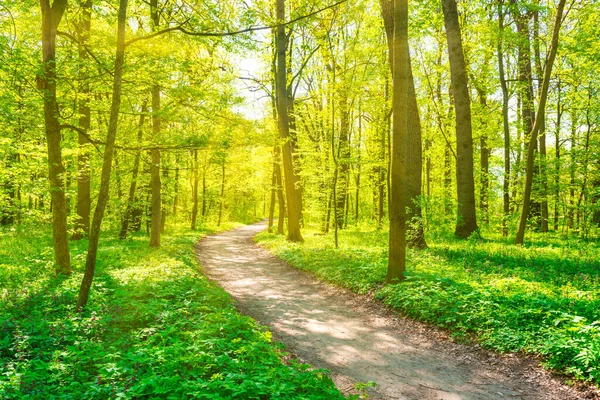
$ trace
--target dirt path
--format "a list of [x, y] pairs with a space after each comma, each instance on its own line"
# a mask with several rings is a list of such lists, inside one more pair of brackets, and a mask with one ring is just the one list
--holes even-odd
[[202, 239], [197, 248], [200, 261], [206, 275], [220, 284], [237, 300], [239, 309], [272, 329], [275, 339], [286, 344], [288, 350], [302, 360], [320, 368], [329, 369], [338, 387], [345, 392], [351, 391], [355, 382], [376, 381], [377, 387], [371, 392], [372, 398], [391, 399], [447, 400], [462, 399], [554, 399], [559, 400], [584, 398], [573, 390], [555, 381], [530, 361], [492, 355], [475, 346], [467, 346], [449, 342], [424, 324], [396, 316], [365, 296], [359, 296], [320, 283], [308, 275], [289, 266], [254, 244], [251, 238], [265, 227], [260, 223]]

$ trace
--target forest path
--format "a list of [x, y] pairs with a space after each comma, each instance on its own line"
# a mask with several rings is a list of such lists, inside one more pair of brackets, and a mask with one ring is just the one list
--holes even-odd
[[218, 283], [234, 297], [241, 312], [270, 327], [276, 340], [285, 344], [288, 350], [302, 361], [331, 371], [335, 384], [345, 393], [351, 392], [355, 382], [376, 381], [376, 390], [369, 390], [371, 398], [388, 399], [450, 400], [459, 399], [579, 399], [575, 391], [557, 382], [530, 361], [493, 355], [475, 346], [462, 345], [450, 342], [424, 324], [397, 316], [366, 296], [361, 296], [321, 283], [311, 276], [288, 265], [253, 243], [253, 236], [265, 228], [264, 222], [203, 238], [198, 244], [197, 251], [204, 274]]

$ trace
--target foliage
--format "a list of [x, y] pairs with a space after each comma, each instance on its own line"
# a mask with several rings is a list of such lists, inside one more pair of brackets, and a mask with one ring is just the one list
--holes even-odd
[[78, 243], [73, 250], [76, 274], [64, 281], [52, 277], [52, 253], [49, 233], [30, 227], [21, 227], [13, 232], [4, 232], [0, 249], [0, 387], [0, 397], [4, 399], [35, 398], [192, 398], [219, 399], [241, 398], [248, 399], [287, 398], [326, 399], [342, 398], [325, 370], [314, 370], [293, 360], [287, 365], [281, 361], [286, 354], [280, 345], [272, 342], [270, 332], [250, 318], [241, 315], [235, 310], [230, 296], [200, 273], [192, 246], [199, 234], [181, 230], [164, 237], [162, 250], [149, 249], [145, 237], [135, 236], [128, 240], [104, 239], [101, 243], [97, 275], [88, 307], [80, 315], [73, 312], [84, 259], [85, 243]]
[[530, 247], [507, 246], [506, 240], [486, 232], [486, 237], [495, 237], [487, 241], [474, 239], [465, 242], [441, 237], [426, 250], [408, 252], [406, 282], [383, 287], [387, 265], [387, 232], [355, 229], [341, 232], [339, 249], [333, 248], [332, 242], [314, 234], [305, 235], [306, 243], [302, 245], [287, 243], [280, 237], [265, 233], [258, 235], [258, 241], [295, 267], [314, 273], [317, 277], [360, 293], [372, 293], [377, 299], [409, 316], [450, 330], [456, 338], [477, 340], [485, 347], [502, 352], [515, 352], [520, 351], [541, 354], [545, 367], [576, 376], [581, 379], [600, 382], [600, 270], [599, 266], [600, 248], [597, 243], [570, 242], [557, 236], [539, 236]]

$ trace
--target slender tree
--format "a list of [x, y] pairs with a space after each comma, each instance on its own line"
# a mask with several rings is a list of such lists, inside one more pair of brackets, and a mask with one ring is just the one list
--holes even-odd
[[456, 176], [458, 200], [457, 221], [455, 233], [456, 237], [467, 238], [478, 229], [476, 217], [475, 192], [473, 166], [473, 146], [471, 116], [468, 82], [456, 1], [452, 0], [442, 0], [443, 10], [451, 73], [451, 83], [454, 97], [456, 129]]
[[82, 280], [76, 306], [76, 310], [81, 310], [87, 303], [92, 282], [94, 276], [101, 226], [102, 221], [108, 200], [110, 183], [111, 171], [115, 150], [115, 146], [121, 101], [121, 93], [123, 69], [125, 54], [125, 37], [126, 17], [128, 0], [120, 0], [119, 4], [118, 19], [117, 46], [116, 53], [110, 117], [103, 160], [100, 189], [97, 204], [94, 212], [89, 239], [89, 245], [86, 260], [84, 276]]
[[531, 196], [533, 181], [535, 150], [538, 134], [540, 130], [544, 113], [539, 111], [545, 109], [546, 105], [550, 78], [559, 43], [559, 33], [562, 22], [562, 18], [565, 6], [566, 0], [560, 0], [557, 9], [552, 35], [551, 44], [547, 59], [544, 68], [544, 73], [543, 80], [539, 95], [538, 111], [530, 136], [527, 152], [525, 184], [523, 196], [523, 204], [517, 234], [515, 240], [516, 244], [523, 244], [526, 227], [531, 205]]

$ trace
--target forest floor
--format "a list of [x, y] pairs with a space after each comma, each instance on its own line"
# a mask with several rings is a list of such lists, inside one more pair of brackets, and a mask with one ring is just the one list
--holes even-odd
[[398, 315], [368, 295], [360, 295], [322, 283], [309, 274], [293, 268], [254, 243], [252, 238], [266, 227], [263, 222], [201, 239], [197, 249], [203, 272], [229, 292], [237, 302], [239, 310], [271, 328], [275, 339], [285, 344], [288, 350], [302, 361], [330, 371], [337, 386], [345, 393], [353, 393], [356, 383], [376, 382], [376, 388], [367, 390], [372, 399], [566, 399], [593, 398], [594, 394], [584, 394], [566, 385], [539, 366], [535, 358], [512, 354], [501, 356], [483, 349], [478, 345], [450, 342], [448, 332]]

